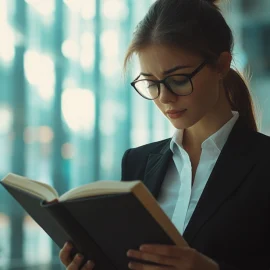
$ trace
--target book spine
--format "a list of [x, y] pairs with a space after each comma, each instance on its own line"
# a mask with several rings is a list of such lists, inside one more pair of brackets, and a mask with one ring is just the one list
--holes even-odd
[[98, 270], [117, 270], [117, 269], [97, 244], [85, 230], [75, 218], [74, 218], [63, 204], [57, 202], [57, 203], [47, 205], [44, 203], [42, 203], [42, 207], [43, 207], [57, 220], [60, 225], [65, 231], [67, 235], [69, 235], [71, 241], [74, 247], [73, 252], [72, 250], [71, 256], [73, 256], [78, 252], [84, 255], [84, 264], [88, 260], [93, 260], [95, 263], [95, 269]]

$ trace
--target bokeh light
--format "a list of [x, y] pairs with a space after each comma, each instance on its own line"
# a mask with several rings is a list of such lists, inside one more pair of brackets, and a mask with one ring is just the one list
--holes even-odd
[[106, 19], [107, 18], [113, 20], [124, 20], [128, 15], [129, 10], [126, 4], [123, 0], [107, 0], [103, 2], [102, 9], [102, 13]]
[[62, 111], [63, 117], [68, 126], [72, 131], [84, 134], [88, 134], [93, 131], [95, 118], [95, 109], [94, 96], [91, 90], [85, 89], [75, 88], [73, 89], [64, 89], [62, 96]]
[[72, 39], [68, 39], [64, 41], [62, 45], [62, 54], [67, 58], [73, 60], [78, 60], [79, 54], [79, 47], [77, 43], [73, 40]]
[[0, 32], [2, 36], [0, 44], [0, 60], [2, 60], [5, 64], [9, 64], [12, 63], [13, 60], [15, 55], [15, 41], [16, 43], [15, 37], [15, 33], [11, 26], [6, 23], [7, 22], [2, 22], [0, 17]]
[[3, 104], [1, 105], [0, 106], [0, 119], [1, 123], [0, 128], [0, 135], [9, 133], [12, 129], [13, 121], [13, 114], [11, 109], [8, 105], [4, 104]]
[[61, 150], [61, 154], [64, 160], [65, 159], [70, 159], [74, 158], [75, 154], [75, 148], [73, 144], [69, 143], [66, 143], [62, 145]]
[[40, 126], [39, 129], [39, 141], [44, 144], [47, 144], [52, 142], [54, 135], [52, 128], [48, 126]]
[[55, 78], [55, 68], [54, 63], [51, 57], [33, 50], [28, 50], [25, 54], [25, 59], [24, 63], [25, 71], [26, 78], [31, 85], [36, 86], [37, 91], [41, 98], [48, 101], [52, 98], [54, 94]]

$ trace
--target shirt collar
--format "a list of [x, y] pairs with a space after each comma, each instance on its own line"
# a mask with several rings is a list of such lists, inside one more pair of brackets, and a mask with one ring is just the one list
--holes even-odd
[[[232, 129], [239, 117], [239, 113], [236, 111], [232, 111], [233, 115], [233, 117], [216, 132], [206, 139], [201, 145], [202, 149], [205, 149], [211, 146], [211, 145], [218, 149], [220, 152], [226, 142], [229, 135]], [[182, 143], [183, 139], [184, 130], [182, 129], [177, 129], [174, 134], [171, 140], [170, 144], [170, 148], [173, 153], [175, 153], [175, 149], [180, 147], [180, 150], [183, 149]]]

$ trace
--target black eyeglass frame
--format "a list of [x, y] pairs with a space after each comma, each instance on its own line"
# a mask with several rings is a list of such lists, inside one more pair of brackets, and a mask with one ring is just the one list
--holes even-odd
[[[194, 87], [193, 88], [192, 78], [199, 72], [200, 72], [207, 63], [207, 62], [205, 59], [192, 73], [188, 74], [176, 74], [170, 75], [161, 80], [154, 80], [144, 79], [138, 80], [138, 78], [142, 75], [140, 75], [132, 82], [131, 83], [132, 87], [136, 90], [136, 92], [144, 98], [149, 100], [153, 100], [157, 99], [160, 95], [160, 84], [163, 83], [170, 92], [178, 96], [187, 96], [193, 93]], [[166, 80], [173, 76], [184, 76], [188, 78], [191, 84], [192, 88], [192, 92], [186, 95], [176, 94], [166, 82]], [[144, 81], [146, 80], [157, 84], [158, 88], [158, 93], [157, 97], [152, 99], [146, 97], [138, 91], [135, 85], [135, 84], [140, 81]]]

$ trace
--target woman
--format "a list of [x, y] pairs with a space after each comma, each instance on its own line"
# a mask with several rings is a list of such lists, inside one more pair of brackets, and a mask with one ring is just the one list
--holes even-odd
[[[129, 250], [130, 263], [128, 268], [142, 270], [162, 269], [197, 270], [270, 270], [270, 163], [269, 159], [270, 147], [270, 138], [258, 132], [254, 117], [252, 100], [245, 82], [237, 72], [230, 68], [232, 58], [233, 38], [230, 30], [214, 1], [206, 0], [159, 0], [154, 3], [145, 17], [137, 28], [125, 59], [125, 67], [133, 53], [137, 53], [142, 71], [131, 84], [141, 96], [153, 101], [177, 130], [172, 138], [127, 150], [122, 160], [122, 180], [131, 180], [142, 179], [188, 243], [190, 248], [160, 245], [147, 246], [139, 250]], [[70, 246], [66, 245], [60, 252], [60, 258], [69, 270], [79, 269], [82, 259], [76, 256], [74, 260], [69, 258]], [[160, 264], [160, 267], [132, 262], [133, 257]], [[92, 269], [94, 264], [84, 265], [82, 269]]]

